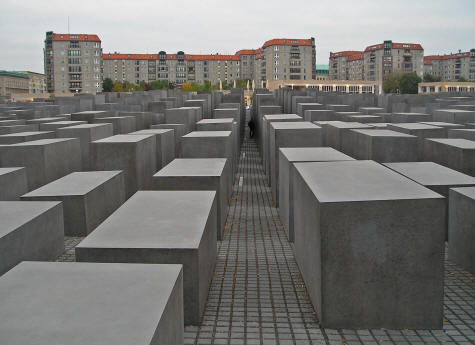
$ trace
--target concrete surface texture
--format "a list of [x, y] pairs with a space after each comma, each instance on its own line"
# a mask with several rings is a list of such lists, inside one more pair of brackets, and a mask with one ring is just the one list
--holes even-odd
[[19, 200], [20, 196], [27, 192], [27, 180], [26, 169], [22, 167], [13, 167], [11, 168], [0, 168], [0, 200], [5, 201], [12, 201]]
[[77, 261], [102, 262], [183, 264], [184, 290], [184, 314], [185, 324], [198, 324], [201, 319], [207, 297], [209, 285], [215, 264], [216, 254], [216, 231], [217, 227], [216, 204], [216, 191], [139, 191], [133, 196], [75, 248]]
[[0, 278], [0, 317], [3, 321], [0, 325], [0, 337], [3, 343], [12, 345], [31, 344], [43, 345], [58, 344], [68, 344], [72, 345], [95, 344], [111, 345], [120, 344], [153, 345], [183, 345], [183, 314], [179, 312], [183, 306], [182, 287], [182, 269], [180, 265], [161, 265], [78, 263], [24, 262]]

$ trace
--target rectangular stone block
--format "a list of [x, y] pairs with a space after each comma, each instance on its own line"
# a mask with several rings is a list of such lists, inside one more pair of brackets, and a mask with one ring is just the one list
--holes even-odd
[[300, 162], [316, 162], [350, 160], [354, 160], [354, 159], [332, 148], [324, 147], [295, 147], [291, 148], [287, 147], [279, 148], [279, 214], [284, 224], [288, 239], [290, 242], [294, 242], [293, 215], [294, 200], [293, 199], [293, 182], [295, 170], [293, 163]]
[[0, 135], [10, 134], [14, 133], [25, 132], [30, 132], [37, 131], [39, 130], [39, 126], [35, 124], [31, 124], [33, 125], [22, 125], [4, 126], [0, 126]]
[[236, 122], [240, 123], [240, 116], [239, 109], [237, 108], [218, 108], [213, 110], [213, 117], [214, 119], [225, 118], [233, 118]]
[[116, 135], [95, 141], [91, 143], [91, 170], [122, 170], [124, 173], [126, 199], [132, 196], [137, 190], [150, 188], [152, 184], [152, 177], [155, 172], [156, 162], [156, 144], [155, 135]]
[[424, 143], [426, 138], [445, 138], [446, 130], [440, 127], [433, 126], [420, 123], [401, 123], [397, 124], [390, 124], [387, 129], [411, 135], [417, 136], [418, 140], [418, 160], [423, 161]]
[[359, 107], [359, 112], [366, 115], [371, 115], [379, 113], [383, 113], [385, 112], [385, 108], [377, 107]]
[[63, 205], [64, 223], [64, 232], [65, 236], [84, 237], [93, 231], [96, 227], [119, 207], [125, 200], [125, 193], [124, 174], [120, 171], [95, 171], [93, 172], [75, 172], [52, 182], [22, 196], [20, 200], [31, 201], [62, 201]]
[[44, 139], [9, 145], [4, 146], [0, 146], [0, 166], [7, 167], [25, 167], [27, 174], [28, 190], [32, 190], [75, 171], [81, 170], [81, 156], [79, 140], [74, 138], [67, 138], [63, 139]]
[[[418, 113], [392, 113], [391, 116], [391, 121], [389, 122], [396, 123], [406, 123], [423, 122], [432, 121], [432, 115], [428, 114]], [[440, 121], [434, 118], [434, 121]]]
[[23, 167], [12, 167], [10, 168], [0, 168], [0, 200], [5, 201], [10, 201], [19, 200], [20, 196], [27, 192], [27, 180], [26, 169]]
[[325, 108], [325, 106], [323, 104], [319, 103], [297, 103], [297, 115], [302, 116], [300, 117], [304, 118], [305, 111], [310, 110], [319, 110], [317, 109], [324, 110]]
[[294, 227], [295, 235], [294, 252], [308, 292], [323, 327], [337, 329], [387, 328], [392, 329], [440, 329], [442, 325], [443, 309], [444, 235], [446, 216], [444, 198], [430, 190], [373, 161], [342, 161], [329, 162], [294, 163], [296, 170], [293, 187], [294, 207]]
[[[63, 344], [74, 345], [93, 344], [110, 345], [123, 344], [146, 345], [183, 345], [184, 328], [183, 323], [183, 275], [181, 265], [161, 265], [81, 263], [24, 262], [0, 278], [0, 318], [9, 321], [0, 323], [0, 338], [5, 344], [14, 345], [34, 344], [39, 345]], [[24, 296], [29, 296], [27, 303]]]
[[56, 129], [73, 126], [84, 124], [88, 124], [87, 123], [86, 121], [70, 121], [64, 120], [66, 121], [58, 121], [54, 122], [42, 123], [39, 126], [40, 131], [55, 131]]
[[4, 120], [0, 121], [0, 126], [11, 126], [20, 125], [24, 125], [26, 124], [26, 120], [20, 119], [13, 119], [9, 120]]
[[435, 126], [440, 128], [444, 128], [445, 132], [444, 134], [444, 138], [447, 138], [448, 136], [448, 131], [451, 129], [461, 129], [466, 128], [465, 126], [461, 124], [457, 124], [445, 122], [429, 121], [427, 122], [420, 122], [420, 123], [428, 125]]
[[123, 134], [127, 134], [136, 131], [136, 118], [132, 116], [124, 116], [120, 117], [106, 117], [94, 119], [91, 123], [111, 123], [113, 126], [113, 131], [114, 135]]
[[[22, 261], [29, 260], [53, 260], [64, 251], [63, 216], [63, 210], [60, 202], [35, 202], [13, 201], [0, 201], [0, 276]], [[0, 340], [4, 341], [3, 335], [0, 331]], [[6, 321], [1, 323], [5, 325]]]
[[109, 123], [103, 124], [86, 124], [60, 128], [56, 130], [56, 136], [59, 138], [78, 138], [80, 142], [81, 155], [82, 165], [82, 170], [89, 170], [91, 167], [90, 146], [92, 141], [94, 141], [108, 137], [113, 136], [113, 125]]
[[465, 139], [447, 138], [449, 139], [427, 139], [424, 143], [424, 161], [431, 161], [445, 166], [471, 176], [475, 176], [475, 142]]
[[332, 121], [336, 120], [335, 110], [318, 109], [316, 110], [306, 110], [304, 111], [304, 115], [303, 117], [305, 121], [313, 122], [316, 121]]
[[439, 109], [434, 111], [434, 115], [433, 117], [434, 121], [448, 122], [462, 124], [473, 122], [475, 122], [475, 111], [464, 110], [456, 109]]
[[449, 229], [448, 258], [462, 267], [470, 273], [475, 274], [475, 212], [472, 211], [475, 209], [475, 187], [466, 187], [464, 188], [454, 188], [450, 189], [449, 204]]
[[349, 111], [345, 111], [339, 112], [339, 111], [334, 113], [336, 118], [336, 120], [348, 122], [349, 121], [348, 118], [350, 116], [357, 115], [361, 115], [361, 113], [357, 112]]
[[162, 168], [175, 159], [175, 135], [173, 129], [146, 129], [130, 133], [134, 135], [136, 134], [141, 135], [155, 135], [157, 157], [156, 158], [156, 172]]
[[450, 129], [448, 132], [448, 137], [451, 138], [467, 139], [468, 140], [475, 141], [475, 129]]
[[343, 152], [357, 159], [367, 159], [379, 162], [412, 162], [419, 160], [418, 141], [418, 137], [390, 130], [382, 129], [352, 129], [343, 135]]
[[153, 190], [211, 190], [216, 191], [217, 201], [217, 222], [218, 226], [217, 235], [217, 240], [223, 240], [225, 226], [229, 203], [231, 197], [233, 181], [232, 177], [231, 164], [226, 158], [195, 158], [191, 159], [176, 159], [162, 169], [153, 176]]
[[105, 221], [75, 248], [77, 261], [161, 264], [183, 264], [184, 298], [184, 324], [200, 324], [216, 259], [216, 238], [217, 218], [216, 193], [212, 191], [139, 191]]
[[44, 139], [51, 139], [55, 138], [55, 133], [52, 131], [34, 131], [32, 132], [21, 132], [3, 135], [0, 135], [0, 145], [8, 145], [20, 143], [37, 140]]
[[327, 104], [326, 107], [328, 110], [332, 110], [336, 112], [348, 112], [353, 111], [353, 110], [352, 106], [343, 104]]
[[322, 126], [323, 132], [323, 139], [324, 145], [328, 146], [340, 151], [347, 152], [352, 151], [347, 148], [342, 146], [345, 145], [343, 141], [344, 133], [348, 132], [352, 129], [369, 129], [373, 128], [372, 126], [365, 124], [354, 122], [331, 121]]
[[181, 108], [171, 108], [165, 110], [165, 123], [170, 124], [175, 124], [177, 123], [184, 124], [187, 132], [190, 132], [196, 130], [196, 122], [200, 120], [199, 115], [197, 109], [202, 109], [197, 107], [183, 107]]
[[270, 151], [270, 181], [271, 191], [277, 207], [279, 205], [279, 149], [283, 147], [317, 147], [322, 146], [322, 128], [310, 122], [300, 121], [302, 122], [274, 122], [270, 124], [269, 147]]
[[100, 110], [94, 111], [90, 110], [88, 111], [83, 111], [71, 114], [71, 120], [74, 121], [85, 121], [89, 123], [90, 124], [92, 124], [94, 120], [100, 118], [107, 117], [111, 116], [109, 111], [98, 111]]
[[36, 124], [40, 125], [41, 124], [53, 122], [62, 121], [66, 120], [66, 117], [55, 116], [55, 117], [40, 118], [36, 119], [28, 120], [27, 119], [26, 124]]
[[373, 115], [349, 115], [346, 117], [346, 121], [352, 122], [367, 123], [376, 123], [381, 122], [381, 124], [384, 120], [381, 116]]
[[119, 111], [118, 114], [119, 117], [133, 117], [135, 118], [136, 130], [149, 129], [152, 124], [153, 120], [153, 113], [151, 112], [133, 112]]
[[152, 129], [173, 129], [174, 131], [175, 145], [175, 157], [179, 157], [181, 153], [181, 145], [182, 137], [187, 134], [188, 134], [187, 130], [186, 125], [182, 124], [156, 124], [151, 126]]

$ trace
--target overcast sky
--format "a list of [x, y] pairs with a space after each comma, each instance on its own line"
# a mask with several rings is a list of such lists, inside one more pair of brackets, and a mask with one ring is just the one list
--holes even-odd
[[1, 0], [0, 11], [0, 69], [43, 72], [43, 51], [45, 32], [68, 33], [68, 15], [70, 19], [70, 33], [98, 34], [101, 39], [104, 53], [117, 51], [123, 53], [156, 53], [162, 49], [172, 54], [182, 49], [185, 53], [197, 54], [208, 53], [234, 54], [239, 49], [261, 47], [264, 42], [272, 38], [316, 38], [317, 64], [328, 63], [329, 51], [362, 50], [367, 46], [389, 39], [398, 42], [421, 43], [425, 51], [425, 55], [450, 53], [475, 48], [475, 0], [398, 0], [389, 2], [385, 0], [351, 0], [325, 1], [313, 0], [233, 1], [189, 0], [173, 1], [90, 0], [73, 1], [55, 0], [35, 1]]

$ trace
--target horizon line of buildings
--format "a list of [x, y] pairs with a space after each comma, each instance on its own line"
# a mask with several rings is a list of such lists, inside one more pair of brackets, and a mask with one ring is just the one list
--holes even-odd
[[387, 40], [382, 43], [366, 47], [364, 51], [349, 51], [331, 52], [329, 59], [329, 80], [353, 80], [376, 81], [382, 82], [389, 73], [415, 73], [421, 78], [427, 73], [435, 77], [439, 77], [442, 81], [456, 81], [460, 78], [464, 78], [468, 81], [475, 81], [475, 49], [465, 52], [460, 51], [456, 54], [424, 56], [424, 50], [421, 44], [413, 43], [397, 43]]

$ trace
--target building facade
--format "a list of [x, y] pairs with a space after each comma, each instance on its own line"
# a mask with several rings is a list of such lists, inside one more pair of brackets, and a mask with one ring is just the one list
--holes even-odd
[[29, 94], [34, 95], [42, 95], [47, 93], [46, 84], [46, 79], [44, 74], [28, 71], [21, 71], [23, 72], [18, 72], [27, 75], [29, 79]]
[[470, 51], [464, 52], [459, 51], [457, 54], [424, 56], [424, 72], [432, 75], [436, 77], [440, 77], [441, 81], [456, 81], [463, 77], [468, 81], [475, 81], [475, 49], [471, 49]]
[[315, 80], [319, 80], [321, 81], [325, 80], [329, 80], [329, 65], [323, 64], [317, 64], [316, 67], [316, 76]]
[[120, 82], [127, 81], [134, 84], [138, 84], [143, 81], [148, 83], [157, 80], [167, 80], [178, 85], [188, 82], [200, 82], [209, 81], [213, 84], [226, 81], [229, 85], [238, 79], [246, 79], [253, 80], [256, 86], [262, 87], [270, 80], [311, 80], [316, 78], [315, 63], [315, 39], [275, 39], [267, 41], [260, 49], [246, 49], [237, 51], [234, 55], [223, 55], [219, 54], [207, 55], [199, 55], [185, 54], [182, 50], [173, 55], [161, 50], [158, 54], [131, 54], [109, 53], [103, 54], [103, 78], [109, 78]]
[[49, 93], [65, 94], [72, 93], [89, 93], [93, 94], [102, 91], [102, 57], [101, 40], [97, 35], [79, 34], [57, 34], [53, 32], [47, 32], [46, 35], [44, 53], [44, 61], [47, 89]]
[[22, 73], [17, 72], [13, 72], [0, 70], [0, 97], [8, 99], [14, 94], [29, 94], [29, 80], [28, 76]]
[[346, 51], [335, 53], [330, 53], [330, 79], [335, 80], [361, 80], [382, 82], [389, 73], [415, 73], [422, 78], [424, 70], [424, 50], [420, 44], [406, 43], [395, 43], [391, 41], [384, 41], [383, 43], [369, 46], [362, 52], [358, 51]]

